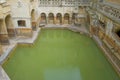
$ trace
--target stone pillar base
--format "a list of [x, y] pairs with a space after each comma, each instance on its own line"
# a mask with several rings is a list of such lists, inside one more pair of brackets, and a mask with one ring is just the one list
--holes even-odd
[[0, 41], [2, 45], [8, 45], [9, 43], [9, 39], [8, 34], [0, 34]]
[[32, 22], [32, 30], [35, 30], [33, 31], [37, 30], [36, 23], [37, 22]]
[[32, 37], [33, 33], [32, 28], [17, 28], [16, 31], [17, 36], [21, 36]]
[[7, 29], [8, 33], [8, 36], [11, 37], [15, 37], [15, 29]]

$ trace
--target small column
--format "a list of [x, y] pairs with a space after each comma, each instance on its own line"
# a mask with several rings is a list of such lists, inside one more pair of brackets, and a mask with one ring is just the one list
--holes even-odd
[[72, 24], [72, 17], [70, 17], [69, 20], [68, 24]]
[[62, 17], [62, 24], [64, 24], [64, 17]]
[[56, 24], [57, 23], [56, 18], [55, 16], [54, 18], [54, 24]]
[[36, 31], [37, 30], [36, 25], [36, 21], [32, 21], [32, 30]]
[[49, 17], [46, 17], [46, 24], [49, 24]]
[[47, 18], [45, 18], [45, 26], [47, 23]]
[[36, 21], [36, 28], [40, 27], [39, 26], [40, 21], [39, 17]]
[[57, 18], [56, 19], [56, 24], [60, 23], [59, 22]]

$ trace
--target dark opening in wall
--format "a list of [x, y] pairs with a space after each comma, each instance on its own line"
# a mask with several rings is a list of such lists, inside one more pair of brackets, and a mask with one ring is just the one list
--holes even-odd
[[18, 22], [18, 26], [25, 27], [26, 25], [26, 24], [25, 20], [19, 20]]
[[116, 32], [119, 37], [120, 37], [120, 30], [119, 30]]
[[101, 27], [105, 28], [106, 24], [103, 22], [99, 20], [99, 25], [100, 23]]

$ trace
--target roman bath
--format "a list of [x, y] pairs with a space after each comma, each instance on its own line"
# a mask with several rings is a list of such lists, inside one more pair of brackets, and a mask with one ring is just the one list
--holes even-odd
[[120, 0], [0, 0], [0, 80], [120, 80]]

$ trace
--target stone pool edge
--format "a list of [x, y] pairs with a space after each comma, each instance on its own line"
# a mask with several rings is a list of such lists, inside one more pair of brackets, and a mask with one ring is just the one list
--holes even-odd
[[[24, 40], [18, 39], [19, 40], [14, 42], [14, 40], [13, 41], [11, 41], [12, 44], [7, 47], [7, 49], [3, 52], [3, 55], [0, 56], [0, 80], [11, 80], [5, 71], [4, 71], [4, 69], [2, 68], [1, 64], [3, 64], [6, 61], [6, 59], [8, 59], [10, 55], [11, 52], [14, 51], [14, 50], [17, 47], [18, 44], [33, 44], [36, 40], [41, 30], [41, 28], [38, 28], [38, 30], [37, 31], [33, 32], [33, 34], [34, 36], [31, 38], [30, 39], [24, 39]], [[15, 40], [16, 40], [16, 39]], [[13, 42], [14, 42], [14, 43]]]
[[[108, 52], [106, 48], [105, 50], [104, 43], [103, 44], [102, 40], [100, 40], [98, 36], [94, 35], [91, 35], [89, 31], [85, 30], [82, 26], [82, 29], [81, 27], [77, 27], [72, 25], [64, 28], [70, 30], [71, 30], [71, 31], [79, 33], [87, 36], [94, 40], [97, 45], [103, 52], [103, 54], [111, 65], [118, 75], [120, 78], [120, 68], [112, 58], [110, 54], [109, 55], [109, 50]], [[53, 28], [54, 29], [55, 28], [56, 30], [56, 27], [52, 27], [46, 26], [48, 27], [44, 27], [48, 29]], [[85, 27], [85, 26], [84, 25], [84, 27]]]
[[[48, 29], [52, 29], [50, 28], [54, 29], [58, 29], [56, 28], [60, 29], [67, 29], [72, 31], [75, 32], [86, 35], [87, 36], [93, 39], [97, 45], [103, 52], [105, 56], [108, 61], [112, 66], [118, 74], [120, 78], [120, 69], [114, 62], [110, 56], [108, 51], [104, 49], [103, 44], [102, 46], [102, 41], [96, 36], [95, 35], [91, 35], [88, 30], [84, 27], [77, 27], [73, 25], [65, 25], [59, 26], [58, 24], [57, 28], [56, 25], [52, 25], [54, 27], [51, 27], [51, 25], [46, 25], [46, 26], [42, 28]], [[26, 40], [19, 40], [16, 42], [12, 44], [10, 48], [6, 50], [6, 53], [4, 53], [4, 59], [1, 60], [1, 56], [0, 59], [0, 64], [2, 64], [5, 60], [9, 58], [10, 53], [16, 48], [18, 44], [34, 44], [34, 43], [36, 40], [38, 36], [40, 31], [41, 31], [41, 28], [38, 29], [38, 30], [34, 32], [33, 37], [28, 40], [30, 41]], [[10, 79], [2, 67], [0, 65], [0, 75], [0, 80], [10, 80]], [[1, 73], [2, 73], [4, 72], [4, 74], [3, 76], [3, 74], [1, 76]], [[4, 77], [6, 76], [6, 78], [3, 78]], [[3, 72], [2, 72], [1, 71], [3, 71]], [[1, 77], [2, 76], [2, 79]]]

